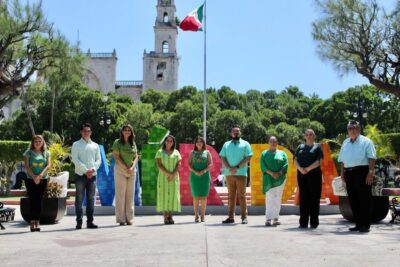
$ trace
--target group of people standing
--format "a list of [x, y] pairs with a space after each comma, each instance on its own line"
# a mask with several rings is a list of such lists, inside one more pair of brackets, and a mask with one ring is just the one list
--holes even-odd
[[[350, 231], [369, 232], [369, 214], [371, 206], [371, 187], [376, 155], [374, 146], [371, 140], [360, 134], [360, 125], [352, 120], [348, 125], [349, 138], [344, 142], [339, 156], [342, 168], [341, 175], [347, 189], [356, 224]], [[317, 228], [319, 224], [319, 208], [322, 184], [321, 162], [323, 158], [323, 152], [320, 144], [315, 143], [315, 132], [311, 129], [306, 129], [304, 136], [306, 142], [298, 146], [295, 152], [294, 162], [297, 169], [297, 175], [300, 194], [300, 211], [299, 228]], [[100, 150], [98, 145], [91, 140], [92, 126], [86, 122], [80, 129], [81, 139], [72, 144], [72, 161], [75, 166], [76, 197], [75, 201], [76, 219], [76, 229], [81, 229], [83, 221], [83, 201], [86, 194], [86, 204], [87, 228], [94, 229], [99, 227], [93, 223], [93, 216], [96, 185], [95, 185], [97, 170], [101, 164]], [[119, 138], [112, 144], [112, 152], [115, 159], [114, 173], [115, 185], [115, 206], [116, 222], [121, 225], [132, 225], [134, 214], [134, 201], [135, 171], [138, 160], [138, 151], [135, 142], [135, 135], [131, 125], [123, 125]], [[247, 224], [246, 186], [247, 182], [248, 164], [253, 154], [250, 144], [241, 138], [241, 129], [239, 125], [235, 125], [230, 128], [230, 140], [223, 144], [220, 154], [228, 189], [228, 217], [222, 223], [227, 224], [236, 222], [234, 217], [237, 197], [239, 199], [242, 224]], [[164, 224], [174, 224], [173, 214], [181, 211], [179, 168], [182, 160], [174, 136], [169, 135], [163, 140], [161, 148], [157, 152], [155, 158], [158, 170], [156, 211], [164, 213]], [[268, 140], [269, 148], [261, 153], [260, 162], [263, 179], [263, 191], [266, 196], [265, 226], [280, 225], [279, 217], [282, 196], [288, 169], [288, 155], [282, 150], [278, 149], [278, 138], [272, 135]], [[40, 216], [42, 199], [47, 183], [47, 173], [50, 167], [50, 154], [47, 150], [43, 137], [36, 134], [32, 139], [30, 147], [24, 154], [28, 175], [26, 185], [31, 205], [31, 231], [40, 231]], [[194, 146], [189, 158], [190, 184], [194, 208], [195, 222], [204, 222], [211, 179], [210, 174], [212, 158], [202, 137], [195, 137]]]

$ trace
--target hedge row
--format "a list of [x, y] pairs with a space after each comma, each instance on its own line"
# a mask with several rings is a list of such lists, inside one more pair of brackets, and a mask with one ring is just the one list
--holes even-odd
[[7, 162], [15, 162], [22, 161], [23, 159], [23, 154], [28, 148], [31, 142], [27, 141], [16, 141], [0, 140], [0, 160], [4, 160]]

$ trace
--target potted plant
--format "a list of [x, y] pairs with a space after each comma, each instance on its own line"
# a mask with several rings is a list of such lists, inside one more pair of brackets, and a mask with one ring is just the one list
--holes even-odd
[[[69, 174], [67, 171], [62, 171], [64, 162], [70, 157], [70, 148], [64, 145], [63, 144], [63, 139], [57, 134], [52, 134], [44, 133], [45, 136], [48, 135], [49, 144], [48, 149], [51, 155], [51, 167], [48, 173], [49, 177], [48, 185], [44, 196], [40, 221], [43, 224], [50, 224], [58, 222], [64, 216], [66, 208], [67, 189]], [[21, 210], [21, 214], [25, 221], [30, 222], [30, 209], [29, 198], [21, 198], [20, 204]]]
[[[51, 180], [48, 184], [43, 200], [42, 210], [40, 220], [41, 224], [51, 224], [56, 223], [63, 218], [66, 208], [66, 197], [61, 197], [63, 190], [63, 186], [57, 182], [52, 182]], [[21, 214], [25, 221], [30, 222], [30, 198], [21, 198], [20, 206], [21, 208]]]

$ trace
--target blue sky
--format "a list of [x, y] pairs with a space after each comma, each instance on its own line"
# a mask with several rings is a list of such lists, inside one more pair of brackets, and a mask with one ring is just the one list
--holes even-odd
[[[280, 91], [291, 85], [297, 86], [307, 95], [315, 93], [324, 98], [328, 98], [335, 92], [345, 90], [352, 86], [367, 83], [365, 79], [355, 73], [340, 77], [329, 62], [324, 62], [318, 57], [311, 34], [311, 24], [319, 15], [313, 0], [251, 0], [243, 1], [221, 0], [207, 0], [207, 86], [218, 88], [225, 85], [236, 91], [243, 93], [250, 89]], [[156, 0], [71, 0], [65, 1], [43, 0], [43, 8], [48, 19], [73, 43], [77, 42], [78, 32], [82, 51], [86, 51], [90, 48], [91, 52], [110, 52], [115, 48], [118, 56], [117, 71], [117, 80], [142, 80], [142, 60], [144, 48], [148, 51], [154, 50], [154, 33], [153, 29], [156, 13]], [[200, 89], [203, 89], [203, 34], [179, 31], [177, 49], [180, 59], [179, 86], [193, 85]], [[202, 4], [203, 0], [175, 0], [177, 11], [176, 15], [181, 19], [191, 11]], [[386, 5], [394, 0], [379, 0]]]

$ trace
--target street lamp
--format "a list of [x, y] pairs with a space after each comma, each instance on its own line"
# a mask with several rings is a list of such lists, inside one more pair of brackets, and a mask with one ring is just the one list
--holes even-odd
[[103, 144], [105, 147], [105, 135], [107, 132], [108, 127], [110, 126], [112, 122], [111, 117], [108, 112], [107, 107], [108, 100], [108, 96], [103, 96], [102, 101], [104, 103], [103, 112], [102, 116], [99, 122], [100, 126], [104, 127], [105, 131], [104, 135], [103, 136]]

